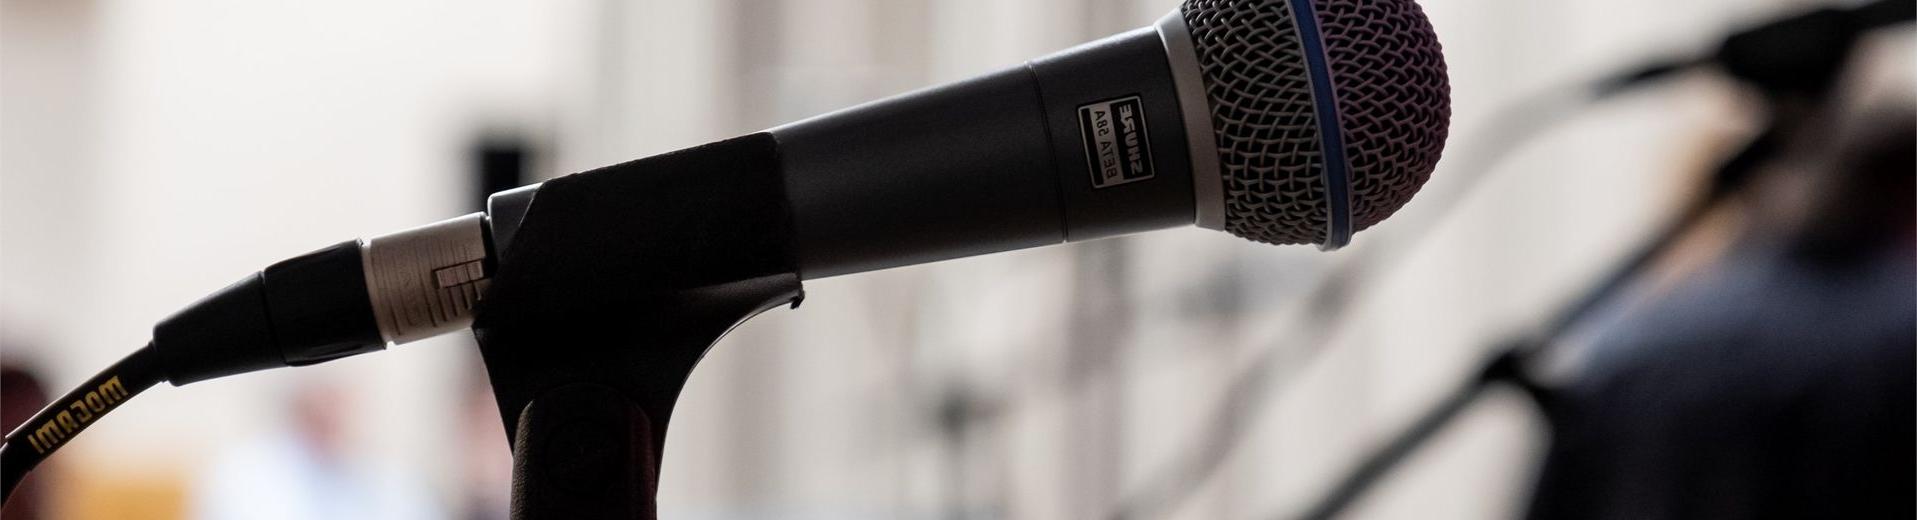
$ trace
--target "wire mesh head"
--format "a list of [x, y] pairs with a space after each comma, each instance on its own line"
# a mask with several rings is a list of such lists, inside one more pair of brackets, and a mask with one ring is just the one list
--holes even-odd
[[[1449, 84], [1439, 43], [1421, 8], [1411, 0], [1293, 0], [1310, 7], [1319, 41], [1304, 40], [1291, 0], [1186, 0], [1181, 10], [1192, 37], [1210, 103], [1224, 190], [1225, 230], [1250, 240], [1280, 244], [1323, 243], [1328, 239], [1327, 160], [1341, 156], [1349, 181], [1351, 227], [1359, 231], [1385, 219], [1410, 199], [1428, 178], [1441, 154], [1449, 122]], [[1314, 92], [1307, 52], [1320, 52], [1331, 92]], [[1342, 138], [1341, 154], [1326, 152], [1322, 128], [1336, 128]], [[1319, 121], [1320, 114], [1333, 114], [1336, 121]], [[1333, 110], [1320, 111], [1320, 103], [1329, 103]]]

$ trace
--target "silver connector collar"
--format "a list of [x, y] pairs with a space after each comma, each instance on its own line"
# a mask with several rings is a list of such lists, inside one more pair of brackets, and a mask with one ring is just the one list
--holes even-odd
[[1164, 45], [1172, 72], [1173, 81], [1184, 123], [1191, 166], [1195, 204], [1194, 222], [1199, 227], [1217, 230], [1225, 229], [1223, 175], [1219, 163], [1218, 147], [1214, 129], [1212, 112], [1196, 50], [1188, 27], [1180, 9], [1174, 9], [1156, 23], [1156, 29]]
[[472, 324], [473, 311], [488, 282], [484, 266], [487, 252], [483, 235], [485, 213], [474, 213], [415, 228], [361, 240], [361, 248], [367, 286], [379, 330], [384, 341], [397, 345], [467, 328]]

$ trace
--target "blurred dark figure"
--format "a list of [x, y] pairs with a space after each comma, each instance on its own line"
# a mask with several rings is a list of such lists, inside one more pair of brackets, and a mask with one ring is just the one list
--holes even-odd
[[[30, 370], [14, 365], [0, 364], [0, 431], [10, 432], [48, 404], [49, 398], [40, 380]], [[44, 517], [43, 496], [35, 474], [27, 476], [7, 501], [6, 507], [0, 511], [0, 520], [32, 520]], [[44, 467], [39, 473], [45, 473]]]
[[1910, 518], [1917, 514], [1917, 412], [1913, 372], [1917, 366], [1917, 251], [1913, 247], [1917, 166], [1917, 111], [1900, 106], [1861, 111], [1836, 122], [1813, 122], [1787, 142], [1782, 160], [1768, 166], [1740, 196], [1744, 230], [1727, 253], [1600, 333], [1584, 368], [1543, 403], [1554, 434], [1529, 514], [1535, 519]]

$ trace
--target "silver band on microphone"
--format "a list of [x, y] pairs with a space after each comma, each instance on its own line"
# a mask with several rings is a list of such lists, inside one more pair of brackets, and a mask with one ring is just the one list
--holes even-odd
[[1163, 43], [1172, 72], [1173, 81], [1185, 126], [1195, 202], [1195, 224], [1199, 227], [1216, 230], [1224, 230], [1225, 216], [1223, 186], [1224, 178], [1220, 166], [1210, 104], [1205, 90], [1202, 72], [1189, 30], [1180, 9], [1175, 9], [1156, 23], [1156, 28]]

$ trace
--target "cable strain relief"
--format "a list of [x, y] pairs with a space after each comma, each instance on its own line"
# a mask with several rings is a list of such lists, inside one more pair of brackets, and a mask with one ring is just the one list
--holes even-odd
[[266, 291], [262, 274], [256, 272], [200, 300], [155, 325], [152, 347], [159, 358], [161, 371], [174, 386], [235, 374], [282, 366], [286, 364], [277, 348], [266, 306]]
[[349, 356], [383, 350], [386, 346], [377, 324], [368, 291], [360, 241], [350, 240], [268, 266], [262, 273], [269, 319], [283, 364], [287, 366], [304, 366]]
[[263, 369], [307, 365], [382, 349], [386, 346], [374, 318], [358, 241], [348, 241], [276, 263], [194, 303], [156, 325], [153, 344], [166, 378], [176, 386], [199, 381]]

